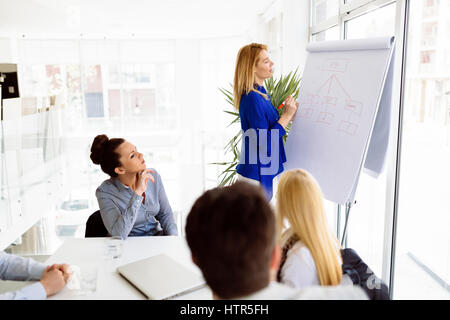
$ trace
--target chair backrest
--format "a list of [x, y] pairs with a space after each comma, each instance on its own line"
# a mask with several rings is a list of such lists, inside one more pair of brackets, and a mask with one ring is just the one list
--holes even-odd
[[343, 262], [342, 267], [343, 273], [348, 275], [352, 280], [353, 284], [361, 287], [367, 294], [370, 300], [389, 300], [389, 289], [385, 283], [379, 278], [375, 274], [353, 249], [347, 248], [341, 250], [341, 253]]
[[101, 215], [99, 210], [98, 210], [92, 214], [88, 219], [86, 223], [85, 237], [106, 237], [108, 236], [108, 232], [104, 225]]

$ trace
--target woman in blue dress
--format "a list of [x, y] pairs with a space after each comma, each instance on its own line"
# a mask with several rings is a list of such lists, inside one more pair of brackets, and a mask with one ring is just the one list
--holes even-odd
[[239, 112], [242, 131], [242, 140], [241, 159], [236, 169], [239, 180], [244, 180], [251, 183], [260, 184], [265, 190], [269, 200], [273, 197], [273, 179], [283, 171], [283, 164], [286, 160], [283, 142], [286, 127], [295, 115], [298, 106], [293, 97], [288, 97], [285, 102], [285, 111], [281, 117], [271, 102], [264, 85], [264, 80], [273, 77], [273, 64], [268, 55], [267, 46], [260, 44], [253, 43], [240, 48], [237, 58], [234, 81], [234, 101], [235, 107]]

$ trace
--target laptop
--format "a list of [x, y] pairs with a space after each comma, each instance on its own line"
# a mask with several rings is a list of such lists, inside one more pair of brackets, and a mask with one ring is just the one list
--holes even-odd
[[186, 294], [206, 286], [206, 284], [202, 276], [191, 271], [166, 255], [161, 254], [121, 266], [117, 268], [118, 273], [133, 285], [149, 299], [158, 300], [172, 299], [178, 296]]

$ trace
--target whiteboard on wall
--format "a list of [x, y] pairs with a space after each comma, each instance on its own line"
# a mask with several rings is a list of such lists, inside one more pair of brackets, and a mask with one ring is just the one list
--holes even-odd
[[[342, 204], [353, 200], [361, 169], [364, 163], [382, 95], [390, 98], [390, 94], [383, 94], [384, 91], [389, 92], [392, 86], [391, 77], [387, 82], [394, 44], [394, 37], [383, 38], [320, 42], [311, 44], [307, 47], [308, 55], [300, 88], [299, 107], [286, 143], [287, 160], [285, 170], [301, 168], [311, 173], [318, 182], [326, 199]], [[377, 144], [371, 144], [371, 154], [376, 164], [383, 163], [386, 149]], [[390, 114], [390, 100], [386, 98], [384, 105], [379, 108]], [[373, 132], [373, 136], [382, 136], [382, 132]], [[387, 126], [376, 126], [384, 131]]]

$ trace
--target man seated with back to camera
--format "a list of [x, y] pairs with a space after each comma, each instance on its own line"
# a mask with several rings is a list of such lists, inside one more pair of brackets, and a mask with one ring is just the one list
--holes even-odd
[[277, 243], [275, 215], [261, 188], [245, 182], [238, 182], [229, 187], [217, 188], [207, 191], [195, 202], [187, 218], [186, 227], [186, 239], [191, 252], [194, 263], [200, 268], [205, 279], [213, 294], [213, 299], [250, 299], [254, 300], [281, 299], [358, 300], [367, 298], [366, 294], [359, 288], [354, 286], [334, 287], [324, 287], [316, 286], [305, 288], [301, 290], [291, 288], [275, 281], [280, 260], [281, 250]]

